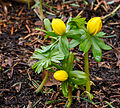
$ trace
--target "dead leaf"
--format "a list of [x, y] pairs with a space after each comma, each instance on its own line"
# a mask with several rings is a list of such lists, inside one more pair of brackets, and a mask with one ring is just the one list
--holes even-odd
[[[60, 82], [54, 79], [53, 74], [52, 72], [49, 72], [47, 80], [44, 86], [49, 86], [58, 85], [62, 84]], [[42, 73], [42, 81], [44, 78], [46, 73], [45, 69]]]
[[43, 21], [37, 21], [36, 20], [35, 25], [40, 26], [42, 26], [44, 24]]

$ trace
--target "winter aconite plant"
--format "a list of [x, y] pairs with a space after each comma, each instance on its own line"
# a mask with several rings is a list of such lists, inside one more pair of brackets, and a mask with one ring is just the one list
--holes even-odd
[[[101, 62], [102, 53], [101, 49], [108, 50], [112, 49], [111, 48], [111, 47], [107, 45], [100, 39], [99, 38], [106, 34], [102, 32], [98, 32], [100, 31], [102, 26], [102, 22], [100, 17], [95, 17], [89, 20], [87, 24], [87, 30], [85, 26], [86, 23], [85, 18], [76, 17], [78, 18], [69, 18], [68, 22], [66, 24], [60, 19], [53, 19], [51, 24], [48, 19], [44, 19], [44, 23], [46, 30], [42, 30], [38, 28], [36, 29], [45, 32], [47, 36], [50, 36], [53, 40], [51, 44], [47, 46], [41, 46], [41, 48], [40, 49], [36, 49], [33, 55], [33, 58], [39, 60], [31, 67], [36, 70], [34, 71], [39, 74], [44, 69], [48, 70], [40, 86], [36, 89], [36, 93], [37, 93], [41, 90], [45, 83], [47, 79], [49, 71], [50, 72], [54, 72], [53, 77], [57, 80], [61, 81], [61, 86], [63, 95], [68, 98], [68, 103], [67, 101], [66, 107], [69, 108], [72, 102], [72, 91], [76, 88], [86, 88], [85, 92], [88, 96], [91, 101], [93, 97], [93, 96], [90, 92], [91, 87], [90, 86], [89, 72], [88, 53], [90, 48], [92, 47], [92, 52], [94, 57], [97, 62]], [[84, 64], [85, 64], [84, 68], [85, 72], [78, 70], [74, 70], [74, 62], [75, 58], [73, 52], [70, 52], [70, 48], [73, 48], [78, 45], [79, 45], [79, 49], [85, 53]], [[69, 43], [68, 38], [72, 39]]]
[[81, 19], [77, 18], [73, 18], [69, 23], [72, 29], [73, 28], [75, 32], [79, 31], [80, 34], [78, 38], [78, 35], [77, 35], [73, 37], [70, 36], [70, 38], [73, 38], [74, 40], [73, 44], [78, 45], [79, 45], [79, 49], [84, 52], [84, 70], [87, 75], [87, 80], [88, 80], [86, 84], [86, 92], [88, 95], [88, 96], [92, 95], [90, 93], [91, 88], [90, 86], [89, 71], [88, 53], [91, 47], [92, 47], [92, 52], [94, 57], [97, 62], [100, 62], [102, 57], [102, 49], [105, 50], [111, 50], [111, 47], [105, 44], [103, 40], [99, 38], [102, 38], [105, 34], [104, 32], [100, 32], [100, 31], [102, 27], [102, 22], [100, 17], [95, 17], [91, 19], [90, 19], [87, 24], [87, 30], [84, 25], [84, 27], [79, 26], [81, 25], [80, 22]]
[[[67, 37], [69, 33], [68, 32], [70, 29], [70, 27], [67, 22], [66, 26], [65, 23], [60, 19], [53, 19], [51, 24], [48, 19], [45, 19], [44, 21], [45, 27], [47, 31], [43, 31], [47, 34], [45, 35], [49, 35], [54, 41], [48, 46], [43, 46], [39, 49], [36, 49], [33, 55], [34, 60], [35, 59], [38, 59], [38, 61], [34, 64], [32, 68], [36, 70], [35, 71], [36, 73], [40, 73], [44, 69], [48, 70], [47, 71], [46, 75], [40, 86], [36, 89], [36, 93], [38, 93], [42, 88], [45, 83], [48, 76], [48, 72], [54, 72], [54, 75], [53, 75], [56, 80], [61, 81], [61, 86], [63, 95], [68, 98], [68, 103], [67, 101], [66, 107], [69, 108], [72, 102], [72, 91], [77, 87], [75, 86], [81, 87], [85, 86], [87, 81], [87, 76], [85, 72], [77, 70], [73, 70], [74, 68], [73, 63], [75, 58], [73, 53], [69, 51], [70, 47], [70, 42], [69, 44], [68, 39]], [[42, 30], [40, 29], [36, 28], [38, 29], [36, 30]], [[74, 37], [74, 33], [73, 31], [73, 35]], [[71, 35], [72, 37], [72, 34]]]

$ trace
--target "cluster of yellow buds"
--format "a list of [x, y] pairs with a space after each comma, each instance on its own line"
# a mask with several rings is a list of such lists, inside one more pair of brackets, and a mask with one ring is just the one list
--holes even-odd
[[102, 27], [102, 22], [100, 17], [93, 17], [95, 18], [91, 18], [88, 22], [87, 25], [87, 29], [88, 33], [92, 36], [96, 35], [101, 29]]
[[53, 76], [54, 76], [55, 79], [60, 81], [64, 81], [68, 79], [68, 75], [66, 71], [62, 70], [58, 70], [60, 71], [56, 71]]
[[[96, 35], [101, 29], [102, 27], [102, 21], [100, 17], [95, 17], [93, 18], [92, 18], [88, 21], [87, 26], [87, 32], [92, 36]], [[66, 32], [66, 26], [64, 22], [60, 19], [53, 19], [52, 22], [52, 26], [53, 30], [56, 34], [61, 36], [65, 34]], [[56, 71], [53, 76], [54, 76], [55, 79], [60, 81], [64, 81], [68, 79], [68, 75], [66, 71], [62, 70], [58, 70], [60, 71]]]
[[[102, 27], [102, 21], [100, 17], [93, 17], [95, 18], [91, 18], [88, 22], [87, 25], [87, 29], [88, 33], [92, 36], [96, 35], [101, 29]], [[61, 36], [65, 34], [66, 32], [66, 26], [64, 22], [60, 19], [53, 19], [52, 22], [52, 26], [53, 30], [56, 34]]]

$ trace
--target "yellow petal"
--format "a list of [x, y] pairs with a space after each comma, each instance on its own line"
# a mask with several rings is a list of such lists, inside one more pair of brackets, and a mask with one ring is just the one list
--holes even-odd
[[57, 34], [61, 36], [64, 34], [65, 34], [66, 30], [66, 27], [64, 22], [60, 19], [53, 19], [52, 21], [52, 25], [53, 31]]
[[102, 22], [100, 17], [96, 17], [92, 18], [88, 21], [87, 26], [87, 30], [89, 34], [93, 36], [97, 34], [95, 33], [97, 33], [101, 30], [102, 26]]
[[62, 70], [58, 70], [60, 71], [56, 71], [53, 76], [54, 76], [55, 79], [60, 81], [64, 81], [68, 79], [68, 75], [66, 71]]

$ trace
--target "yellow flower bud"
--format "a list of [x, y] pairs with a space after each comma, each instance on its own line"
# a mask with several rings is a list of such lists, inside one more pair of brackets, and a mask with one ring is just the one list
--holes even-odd
[[64, 22], [60, 19], [53, 19], [52, 21], [52, 25], [53, 31], [57, 34], [61, 36], [66, 32], [66, 27]]
[[58, 70], [60, 71], [56, 71], [53, 76], [54, 76], [55, 79], [60, 81], [64, 81], [68, 79], [68, 75], [66, 71], [62, 70]]
[[95, 35], [101, 30], [102, 26], [102, 22], [100, 17], [96, 17], [92, 18], [88, 21], [87, 26], [87, 30], [90, 35], [94, 36]]

